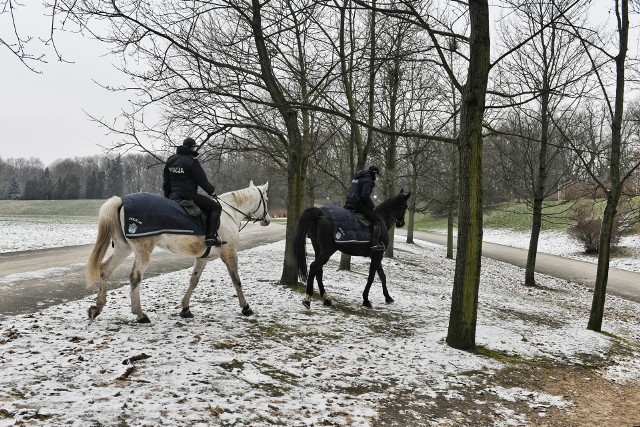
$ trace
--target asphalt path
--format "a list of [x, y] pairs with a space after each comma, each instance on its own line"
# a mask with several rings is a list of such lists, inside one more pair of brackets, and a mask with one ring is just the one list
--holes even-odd
[[[48, 249], [16, 252], [0, 254], [0, 317], [21, 314], [33, 313], [50, 306], [97, 294], [94, 288], [87, 288], [85, 280], [85, 267], [93, 244]], [[240, 232], [240, 251], [285, 239], [285, 223], [273, 222], [265, 228], [257, 224], [249, 224]], [[150, 264], [145, 276], [147, 278], [191, 267], [194, 262], [193, 258], [176, 255], [170, 252], [157, 248], [152, 255]], [[109, 281], [111, 290], [129, 284], [128, 279], [133, 263], [132, 255], [117, 268]], [[240, 260], [240, 275], [242, 269]]]
[[[583, 285], [593, 289], [595, 282], [597, 263], [575, 260], [559, 256], [542, 253], [538, 253], [536, 259], [536, 272]], [[640, 274], [610, 267], [607, 288], [607, 293], [625, 298], [633, 301], [640, 302]], [[483, 242], [482, 251], [483, 256], [524, 268], [526, 267], [527, 255], [527, 250], [508, 246]], [[446, 235], [414, 231], [414, 238], [446, 246]], [[406, 235], [406, 230], [398, 229], [396, 233]]]

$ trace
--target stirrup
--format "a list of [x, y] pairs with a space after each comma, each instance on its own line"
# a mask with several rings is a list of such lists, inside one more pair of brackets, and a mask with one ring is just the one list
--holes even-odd
[[205, 245], [208, 247], [220, 247], [228, 242], [221, 240], [220, 240], [218, 236], [213, 236], [215, 237], [209, 237], [205, 239]]
[[385, 246], [384, 243], [380, 242], [370, 248], [372, 249], [371, 250], [375, 252], [376, 251], [383, 251], [385, 250]]

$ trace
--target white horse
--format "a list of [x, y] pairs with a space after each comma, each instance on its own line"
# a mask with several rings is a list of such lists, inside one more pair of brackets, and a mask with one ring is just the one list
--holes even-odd
[[[87, 265], [87, 284], [90, 288], [100, 278], [96, 305], [89, 308], [88, 313], [90, 319], [95, 319], [101, 312], [106, 302], [107, 281], [113, 272], [133, 251], [135, 258], [130, 277], [131, 312], [137, 316], [138, 323], [150, 323], [149, 317], [142, 311], [140, 300], [140, 287], [143, 276], [148, 266], [153, 249], [157, 246], [180, 255], [196, 257], [187, 290], [182, 300], [180, 317], [193, 317], [189, 307], [191, 295], [198, 282], [207, 262], [219, 256], [226, 266], [236, 291], [243, 314], [247, 316], [254, 314], [244, 297], [238, 272], [238, 259], [239, 235], [243, 221], [260, 221], [262, 226], [268, 226], [271, 220], [268, 212], [267, 201], [268, 183], [257, 187], [251, 181], [248, 188], [223, 194], [218, 196], [222, 206], [221, 222], [218, 235], [228, 243], [220, 247], [212, 247], [208, 253], [202, 235], [165, 234], [131, 239], [125, 237], [123, 226], [124, 222], [123, 202], [120, 197], [111, 197], [100, 208], [98, 222], [98, 235]], [[102, 263], [111, 242], [113, 242], [113, 252], [107, 260]]]

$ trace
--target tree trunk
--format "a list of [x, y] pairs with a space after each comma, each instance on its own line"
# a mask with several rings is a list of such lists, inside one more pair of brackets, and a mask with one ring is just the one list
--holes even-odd
[[[455, 213], [455, 205], [457, 201], [457, 194], [456, 189], [458, 182], [456, 150], [450, 150], [450, 156], [451, 176], [449, 197], [447, 223], [447, 239], [446, 258], [453, 259], [454, 253], [453, 237]], [[453, 139], [457, 138], [458, 134], [458, 130], [457, 123], [458, 119], [456, 111], [457, 107], [456, 90], [453, 80], [451, 83], [452, 101], [452, 110], [454, 111], [453, 122]], [[453, 58], [453, 52], [456, 46], [455, 40], [451, 46], [451, 58]]]
[[287, 209], [288, 211], [286, 229], [285, 254], [282, 275], [280, 280], [280, 284], [289, 286], [293, 286], [297, 284], [298, 278], [297, 266], [293, 254], [293, 244], [299, 220], [305, 208], [307, 162], [304, 148], [303, 139], [300, 134], [297, 122], [297, 110], [290, 110], [287, 121], [288, 127], [292, 130], [289, 134], [289, 142], [290, 150], [288, 154], [289, 160], [287, 171], [287, 180], [288, 198]]
[[[451, 155], [451, 172], [452, 170], [450, 185], [450, 189], [447, 220], [447, 239], [446, 258], [450, 259], [454, 259], [454, 243], [453, 245], [454, 235], [455, 205], [457, 201], [457, 196], [456, 187], [458, 183], [458, 179], [455, 150], [452, 150]], [[455, 117], [454, 119], [454, 129], [455, 127]]]
[[622, 126], [624, 102], [625, 74], [625, 61], [627, 52], [629, 23], [628, 8], [628, 0], [621, 0], [621, 13], [619, 17], [619, 26], [618, 30], [619, 42], [619, 52], [615, 59], [616, 65], [616, 95], [611, 127], [611, 143], [610, 174], [609, 178], [611, 187], [607, 194], [607, 201], [603, 216], [600, 233], [598, 263], [594, 292], [590, 316], [587, 329], [601, 331], [608, 278], [611, 236], [618, 204], [622, 191], [623, 181], [621, 181], [620, 170], [620, 161], [622, 145]]
[[407, 234], [406, 243], [414, 243], [414, 230], [416, 207], [416, 199], [415, 195], [418, 193], [416, 192], [417, 186], [417, 172], [415, 166], [413, 166], [413, 171], [411, 175], [410, 191], [415, 197], [410, 198], [408, 208], [409, 219], [407, 223]]
[[538, 155], [538, 173], [536, 179], [536, 185], [534, 191], [533, 204], [532, 225], [526, 266], [525, 271], [525, 286], [535, 286], [535, 268], [538, 249], [539, 238], [542, 225], [542, 209], [545, 191], [545, 185], [547, 177], [547, 156], [548, 142], [549, 120], [548, 114], [549, 96], [548, 76], [545, 69], [543, 88], [541, 99], [541, 136], [540, 147]]
[[[389, 77], [389, 130], [394, 133], [397, 129], [397, 120], [396, 116], [397, 112], [398, 96], [400, 77], [400, 52], [402, 44], [402, 35], [398, 33], [398, 38], [394, 55], [392, 66]], [[396, 192], [396, 184], [397, 144], [398, 136], [392, 133], [388, 138], [388, 145], [385, 150], [385, 172], [386, 176], [385, 181], [386, 186], [385, 197], [387, 199], [393, 197]], [[395, 226], [392, 226], [388, 231], [388, 244], [385, 250], [384, 256], [388, 258], [394, 258]]]
[[298, 122], [297, 111], [290, 107], [273, 70], [262, 27], [261, 10], [262, 5], [259, 0], [252, 0], [252, 30], [261, 68], [261, 76], [286, 126], [288, 143], [288, 164], [287, 171], [288, 209], [285, 246], [285, 254], [280, 284], [291, 286], [296, 285], [298, 277], [296, 263], [293, 254], [293, 243], [299, 219], [305, 207], [306, 187], [307, 156], [304, 149], [304, 143]]
[[475, 349], [475, 342], [478, 296], [481, 261], [482, 239], [482, 127], [490, 59], [489, 9], [487, 0], [469, 0], [470, 31], [470, 54], [467, 80], [462, 90], [460, 120], [460, 133], [458, 137], [459, 156], [459, 192], [460, 200], [459, 209], [457, 253], [449, 325], [446, 341], [448, 345], [460, 349]]

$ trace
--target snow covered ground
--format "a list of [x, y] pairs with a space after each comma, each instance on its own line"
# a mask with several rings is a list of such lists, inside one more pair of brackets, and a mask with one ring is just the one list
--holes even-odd
[[56, 218], [30, 217], [8, 217], [0, 216], [0, 232], [3, 236], [0, 240], [0, 253], [23, 251], [94, 243], [97, 233], [97, 219], [92, 217]]
[[[339, 256], [335, 254], [325, 269], [324, 283], [335, 304], [329, 308], [314, 300], [310, 311], [302, 307], [303, 290], [278, 286], [285, 243], [281, 242], [240, 252], [240, 271], [246, 296], [256, 315], [243, 318], [225, 267], [219, 260], [209, 263], [192, 298], [193, 320], [177, 317], [190, 270], [182, 270], [143, 281], [142, 304], [153, 324], [138, 325], [129, 310], [129, 291], [126, 287], [110, 291], [104, 312], [92, 323], [86, 319], [86, 309], [93, 304], [93, 297], [52, 307], [35, 314], [7, 317], [0, 320], [0, 425], [127, 425], [131, 426], [280, 425], [295, 426], [318, 425], [470, 425], [523, 426], [542, 421], [551, 407], [571, 411], [571, 398], [503, 384], [506, 361], [453, 349], [445, 344], [455, 263], [445, 258], [445, 248], [420, 241], [410, 246], [397, 235], [395, 258], [383, 260], [393, 304], [385, 305], [377, 278], [371, 291], [372, 311], [360, 305], [368, 266], [366, 259], [352, 258], [352, 272], [337, 271]], [[523, 288], [523, 270], [485, 258], [482, 269], [476, 342], [479, 347], [517, 359], [595, 366], [594, 374], [621, 384], [640, 383], [640, 308], [637, 304], [609, 295], [603, 329], [608, 335], [585, 330], [591, 296], [589, 289], [542, 275], [539, 289]], [[92, 242], [94, 234], [71, 233], [77, 241], [60, 241], [58, 224], [33, 231], [34, 246], [44, 241], [60, 246]], [[11, 225], [7, 247], [29, 249], [33, 226], [22, 221]], [[446, 411], [457, 404], [473, 409], [474, 419]], [[516, 247], [516, 235], [509, 233], [509, 242]], [[38, 272], [27, 274], [37, 283]], [[75, 230], [82, 224], [71, 224], [69, 230]], [[0, 288], [0, 296], [11, 288]]]

